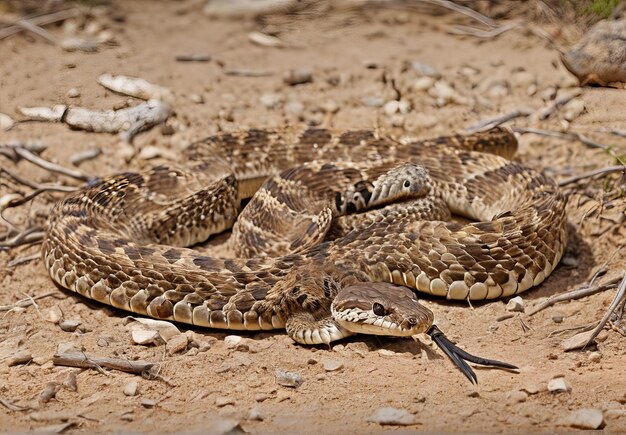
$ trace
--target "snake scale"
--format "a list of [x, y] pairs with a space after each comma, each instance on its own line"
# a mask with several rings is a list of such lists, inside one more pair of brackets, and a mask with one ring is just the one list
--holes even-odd
[[[367, 131], [334, 132], [312, 128], [300, 130], [251, 130], [235, 134], [220, 134], [192, 144], [183, 153], [180, 164], [161, 165], [143, 172], [128, 172], [97, 179], [59, 202], [52, 210], [43, 247], [44, 264], [55, 283], [84, 296], [138, 314], [207, 327], [255, 331], [285, 328], [294, 341], [307, 344], [328, 343], [355, 333], [410, 335], [430, 330], [434, 314], [418, 303], [413, 290], [457, 300], [480, 300], [511, 296], [541, 283], [558, 264], [565, 246], [565, 199], [552, 179], [511, 160], [518, 144], [512, 132], [499, 128], [466, 136], [457, 135], [404, 143]], [[185, 248], [233, 227], [230, 243], [237, 258], [218, 258]], [[473, 222], [449, 221], [450, 213], [462, 216]]]

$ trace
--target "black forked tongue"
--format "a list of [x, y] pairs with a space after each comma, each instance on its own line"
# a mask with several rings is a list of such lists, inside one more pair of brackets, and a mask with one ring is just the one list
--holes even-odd
[[501, 361], [487, 359], [480, 357], [474, 356], [459, 348], [451, 342], [437, 326], [433, 325], [427, 332], [427, 333], [439, 347], [455, 364], [461, 371], [473, 384], [477, 384], [477, 377], [475, 373], [468, 364], [467, 361], [480, 365], [508, 369], [519, 369], [515, 366]]

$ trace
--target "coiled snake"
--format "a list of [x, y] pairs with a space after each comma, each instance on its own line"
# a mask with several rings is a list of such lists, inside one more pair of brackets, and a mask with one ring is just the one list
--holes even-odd
[[[257, 130], [215, 136], [190, 145], [182, 156], [183, 165], [161, 165], [141, 173], [124, 173], [99, 179], [65, 198], [52, 209], [43, 250], [44, 264], [55, 282], [86, 297], [138, 314], [201, 326], [254, 331], [285, 328], [294, 341], [310, 344], [327, 343], [356, 333], [410, 335], [428, 331], [443, 348], [430, 311], [418, 303], [412, 290], [453, 299], [482, 300], [514, 295], [541, 283], [558, 264], [565, 246], [565, 201], [556, 184], [549, 178], [510, 160], [518, 144], [511, 132], [500, 128], [468, 136], [451, 136], [404, 144], [363, 130], [335, 135], [325, 129], [271, 131]], [[216, 258], [185, 248], [232, 227], [230, 243], [238, 258]], [[464, 224], [448, 220], [452, 212], [476, 222]], [[239, 216], [242, 200], [251, 199]]]

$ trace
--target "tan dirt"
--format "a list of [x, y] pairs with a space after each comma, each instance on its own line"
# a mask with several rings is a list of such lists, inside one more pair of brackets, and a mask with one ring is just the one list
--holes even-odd
[[[458, 345], [472, 353], [517, 364], [519, 373], [477, 368], [479, 383], [473, 387], [437, 348], [412, 340], [359, 336], [327, 348], [296, 345], [283, 333], [244, 334], [191, 328], [197, 342], [211, 347], [168, 356], [164, 346], [133, 345], [122, 313], [53, 286], [39, 259], [15, 266], [8, 262], [37, 253], [36, 245], [0, 253], [0, 304], [11, 304], [27, 296], [55, 292], [56, 296], [38, 300], [38, 308], [0, 312], [0, 399], [31, 409], [15, 412], [0, 404], [0, 431], [29, 431], [69, 423], [74, 432], [120, 432], [224, 431], [231, 420], [246, 432], [375, 432], [391, 430], [466, 431], [541, 431], [570, 428], [565, 420], [572, 410], [594, 407], [603, 413], [605, 430], [626, 432], [626, 339], [613, 329], [602, 332], [596, 346], [583, 351], [563, 352], [559, 342], [573, 334], [552, 335], [555, 331], [600, 320], [613, 296], [614, 290], [554, 306], [532, 316], [520, 313], [499, 322], [507, 301], [467, 304], [427, 299], [425, 303], [435, 312], [437, 323]], [[94, 53], [66, 52], [28, 33], [0, 41], [0, 111], [19, 120], [18, 106], [69, 104], [103, 110], [122, 106], [129, 99], [100, 87], [95, 80], [102, 73], [134, 75], [175, 91], [174, 114], [166, 124], [139, 135], [133, 145], [136, 150], [152, 145], [175, 153], [190, 142], [217, 132], [312, 122], [338, 129], [378, 128], [396, 136], [429, 137], [457, 132], [478, 121], [522, 107], [539, 108], [545, 104], [541, 98], [547, 88], [572, 82], [558, 65], [558, 53], [537, 37], [516, 28], [494, 39], [461, 38], [444, 32], [453, 15], [438, 17], [398, 10], [343, 11], [278, 18], [271, 24], [293, 48], [274, 48], [252, 45], [247, 34], [262, 28], [252, 20], [211, 19], [202, 14], [202, 2], [115, 2], [116, 15], [126, 17], [123, 24], [106, 21], [120, 44]], [[527, 307], [549, 296], [582, 286], [625, 240], [623, 198], [603, 215], [585, 213], [593, 201], [578, 206], [581, 193], [569, 200], [570, 242], [565, 254], [569, 265], [561, 264], [541, 286], [522, 295]], [[72, 131], [64, 124], [24, 123], [0, 134], [0, 143], [40, 141], [48, 146], [41, 156], [69, 167], [71, 155], [98, 146], [104, 154], [79, 166], [84, 174], [101, 175], [154, 164], [136, 157], [128, 164], [120, 155], [129, 148], [114, 135]], [[606, 152], [572, 141], [522, 135], [518, 159], [559, 179], [614, 164]], [[580, 98], [587, 109], [569, 127], [626, 152], [626, 140], [595, 132], [603, 127], [626, 129], [625, 90], [585, 87]], [[95, 356], [165, 362], [161, 375], [174, 385], [116, 371], [105, 373], [54, 366], [51, 357], [64, 342]], [[417, 60], [432, 66], [469, 101], [436, 106], [436, 98], [412, 87], [420, 75], [404, 63]], [[0, 166], [36, 182], [74, 182], [21, 161], [15, 164], [0, 154]], [[413, 108], [406, 114], [386, 115], [383, 109], [364, 105], [363, 97], [395, 98], [390, 78]], [[367, 421], [381, 407], [402, 408], [415, 416], [415, 423], [405, 428]], [[45, 212], [59, 194], [47, 194], [32, 203], [3, 213], [20, 226], [26, 225], [26, 217]], [[41, 317], [57, 305], [65, 318], [82, 322], [77, 332], [66, 332]], [[64, 387], [48, 402], [39, 399], [48, 382], [64, 383], [70, 373], [76, 373], [77, 392]], [[311, 70], [314, 82], [297, 86], [283, 84], [283, 74], [298, 67]], [[279, 386], [274, 375], [277, 368], [300, 373], [305, 382], [298, 388]], [[269, 77], [237, 77], [224, 74], [224, 68], [242, 68], [274, 72]], [[622, 274], [626, 268], [625, 251], [610, 260], [607, 277]], [[209, 63], [180, 63], [173, 58], [181, 54], [211, 54]], [[563, 127], [563, 110], [534, 126], [555, 130]], [[560, 394], [547, 391], [548, 381], [562, 376], [572, 390]], [[10, 358], [25, 351], [35, 357], [29, 364], [7, 365]], [[301, 115], [285, 114], [284, 106], [296, 99], [305, 107]], [[281, 100], [274, 109], [259, 103], [263, 94], [278, 94]], [[238, 347], [229, 347], [223, 338], [234, 334], [244, 336]], [[138, 394], [128, 397], [123, 390], [132, 381], [138, 382]], [[528, 96], [529, 77], [536, 77], [537, 93]], [[464, 65], [478, 70], [474, 77], [463, 76]], [[500, 97], [493, 81], [508, 83]], [[79, 98], [68, 98], [69, 88], [79, 89]], [[201, 95], [205, 104], [193, 103], [192, 94]], [[342, 366], [335, 371], [325, 371], [325, 364]], [[512, 125], [529, 125], [523, 118]], [[252, 410], [263, 420], [249, 418]], [[59, 36], [61, 28], [47, 27]]]

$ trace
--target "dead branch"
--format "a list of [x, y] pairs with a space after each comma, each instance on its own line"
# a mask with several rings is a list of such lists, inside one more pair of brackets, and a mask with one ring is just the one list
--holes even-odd
[[[49, 14], [22, 20], [19, 20], [23, 22], [25, 21], [36, 26], [42, 26], [55, 23], [61, 21], [74, 17], [80, 14], [80, 10], [72, 8], [56, 12]], [[14, 25], [6, 27], [0, 30], [0, 40], [12, 35], [26, 30], [23, 26], [19, 25], [19, 21]]]
[[141, 361], [132, 361], [118, 358], [98, 357], [90, 357], [83, 353], [72, 352], [74, 353], [55, 354], [53, 357], [53, 364], [64, 366], [95, 369], [105, 374], [103, 368], [125, 372], [140, 375], [146, 379], [153, 380], [161, 380], [165, 382], [170, 386], [174, 386], [160, 375], [161, 364]]
[[7, 266], [12, 267], [27, 263], [31, 261], [38, 260], [41, 256], [40, 252], [29, 256], [16, 258], [7, 263]]
[[527, 134], [527, 133], [569, 140], [575, 140], [580, 142], [589, 147], [603, 150], [622, 165], [626, 166], [626, 160], [621, 156], [615, 153], [613, 147], [595, 141], [577, 132], [570, 131], [566, 133], [555, 131], [523, 127], [513, 127], [512, 131], [522, 134]]
[[595, 338], [600, 332], [616, 311], [620, 305], [626, 301], [626, 272], [624, 275], [619, 286], [615, 296], [605, 314], [591, 334], [591, 335], [584, 347], [588, 346]]
[[515, 21], [492, 28], [488, 30], [479, 29], [469, 26], [460, 25], [450, 26], [446, 29], [448, 33], [456, 35], [477, 37], [483, 39], [489, 39], [494, 38], [502, 34], [519, 26], [520, 22]]
[[533, 113], [532, 109], [526, 108], [521, 108], [497, 117], [491, 118], [486, 119], [470, 126], [465, 129], [466, 132], [470, 134], [489, 130], [511, 120], [515, 119], [519, 117], [524, 117], [529, 115]]
[[18, 146], [13, 149], [20, 157], [40, 167], [49, 171], [58, 173], [85, 182], [89, 181], [90, 178], [77, 171], [63, 167], [54, 163], [48, 161], [40, 157], [28, 150], [19, 146]]
[[546, 308], [554, 305], [559, 302], [574, 300], [610, 289], [615, 288], [620, 280], [620, 277], [615, 277], [600, 285], [591, 287], [592, 286], [587, 286], [570, 291], [565, 293], [554, 295], [550, 297], [541, 303], [531, 308], [527, 313], [527, 314], [531, 316]]
[[16, 247], [21, 246], [28, 245], [41, 242], [43, 240], [45, 233], [42, 227], [35, 226], [26, 229], [21, 232], [12, 238], [0, 243], [0, 251], [7, 250]]
[[557, 98], [550, 104], [536, 111], [535, 113], [536, 119], [543, 120], [549, 117], [560, 108], [573, 99], [581, 95], [581, 90], [577, 89], [576, 91], [561, 96]]
[[46, 293], [36, 296], [28, 297], [24, 299], [18, 301], [12, 304], [6, 305], [0, 305], [0, 312], [8, 311], [12, 310], [16, 308], [25, 308], [31, 305], [33, 305], [34, 301], [42, 299], [49, 297], [53, 297], [59, 299], [66, 298], [63, 294], [57, 291], [58, 292], [50, 292]]
[[600, 175], [605, 175], [617, 172], [622, 172], [626, 175], [626, 166], [622, 165], [618, 165], [587, 172], [576, 176], [571, 177], [559, 182], [559, 186], [562, 187], [570, 184], [575, 183], [581, 180], [594, 177]]
[[487, 26], [492, 28], [497, 27], [497, 23], [492, 19], [483, 15], [476, 11], [467, 7], [460, 5], [448, 0], [420, 0], [421, 2], [433, 4], [453, 11], [461, 14], [471, 18]]
[[16, 405], [12, 403], [6, 399], [0, 397], [0, 404], [1, 404], [11, 411], [24, 411], [32, 409], [29, 407], [25, 407], [17, 405]]
[[44, 39], [48, 42], [56, 46], [58, 43], [57, 39], [51, 33], [28, 20], [18, 20], [16, 25], [37, 35]]

